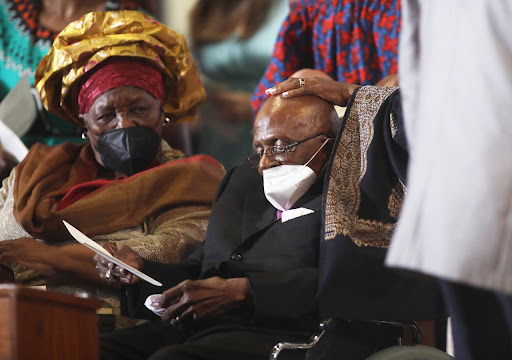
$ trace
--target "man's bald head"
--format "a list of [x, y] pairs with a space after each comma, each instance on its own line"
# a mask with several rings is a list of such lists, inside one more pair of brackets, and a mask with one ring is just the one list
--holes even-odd
[[[314, 154], [327, 138], [335, 138], [340, 126], [340, 120], [331, 104], [315, 96], [304, 96], [292, 98], [284, 98], [280, 96], [271, 96], [265, 101], [257, 115], [254, 125], [254, 135], [253, 146], [256, 152], [262, 154], [271, 146], [284, 146], [313, 137], [318, 136], [302, 143], [291, 150], [284, 163], [291, 164], [305, 164]], [[317, 155], [309, 165], [318, 174], [329, 157], [331, 145], [327, 144], [322, 152]], [[275, 161], [270, 161], [264, 155], [260, 162], [259, 171], [269, 167], [280, 165]]]
[[311, 135], [318, 133], [325, 133], [334, 138], [339, 130], [341, 122], [334, 108], [331, 104], [324, 100], [315, 96], [304, 96], [292, 98], [284, 98], [280, 96], [271, 96], [265, 101], [257, 115], [254, 125], [255, 129], [259, 126], [264, 124], [271, 124], [278, 125], [278, 123], [285, 124], [288, 131], [292, 132], [300, 128], [306, 127], [311, 130]]

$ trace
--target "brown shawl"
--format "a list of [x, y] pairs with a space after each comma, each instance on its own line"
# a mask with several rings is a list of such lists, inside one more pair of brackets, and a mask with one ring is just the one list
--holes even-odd
[[[51, 242], [59, 242], [72, 239], [62, 223], [64, 219], [90, 236], [112, 233], [122, 229], [134, 227], [143, 223], [145, 218], [160, 211], [164, 208], [192, 204], [211, 205], [215, 192], [224, 172], [222, 166], [213, 158], [203, 155], [166, 161], [161, 165], [126, 178], [114, 180], [68, 206], [60, 210], [59, 204], [68, 191], [76, 185], [95, 180], [99, 170], [90, 145], [66, 143], [58, 146], [34, 145], [26, 157], [15, 169], [16, 173], [14, 189], [14, 215], [19, 224], [32, 236]], [[158, 159], [165, 158], [165, 154], [159, 154]]]

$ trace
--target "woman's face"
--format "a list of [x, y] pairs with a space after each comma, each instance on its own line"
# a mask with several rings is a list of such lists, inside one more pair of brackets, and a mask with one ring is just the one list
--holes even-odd
[[165, 116], [160, 101], [155, 98], [146, 91], [140, 88], [131, 86], [123, 86], [110, 89], [97, 98], [89, 110], [86, 114], [81, 115], [87, 129], [87, 134], [92, 146], [97, 161], [100, 165], [104, 165], [97, 150], [98, 137], [103, 134], [111, 130], [129, 127], [148, 127], [161, 136]]

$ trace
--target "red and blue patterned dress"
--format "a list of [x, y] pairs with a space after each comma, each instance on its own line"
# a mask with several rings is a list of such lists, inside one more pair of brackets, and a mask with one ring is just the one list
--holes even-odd
[[401, 24], [400, 15], [400, 0], [301, 0], [290, 3], [290, 12], [283, 24], [276, 42], [271, 61], [252, 98], [253, 111], [257, 112], [266, 96], [264, 90], [285, 80], [298, 70], [305, 68], [320, 69], [338, 81], [364, 85], [373, 84], [388, 75], [397, 73], [398, 38]]

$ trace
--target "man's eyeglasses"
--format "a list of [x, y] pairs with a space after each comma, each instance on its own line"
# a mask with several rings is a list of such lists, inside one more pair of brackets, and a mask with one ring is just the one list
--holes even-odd
[[247, 159], [253, 167], [258, 168], [261, 159], [265, 154], [272, 162], [276, 161], [280, 162], [284, 161], [289, 154], [290, 150], [300, 144], [320, 136], [324, 136], [330, 138], [324, 133], [320, 133], [302, 140], [286, 145], [279, 145], [270, 147], [265, 150], [262, 150], [249, 156]]

